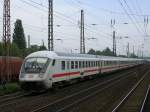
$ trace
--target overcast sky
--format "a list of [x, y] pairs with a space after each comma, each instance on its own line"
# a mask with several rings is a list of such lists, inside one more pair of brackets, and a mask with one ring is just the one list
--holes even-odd
[[[117, 54], [126, 54], [126, 48], [128, 41], [130, 44], [130, 52], [134, 51], [133, 50], [133, 46], [135, 47], [135, 51], [137, 54], [138, 49], [142, 50], [142, 44], [144, 44], [143, 47], [144, 55], [150, 55], [150, 49], [149, 51], [150, 46], [149, 41], [150, 43], [150, 37], [145, 37], [144, 15], [150, 15], [150, 0], [54, 0], [54, 36], [55, 40], [54, 42], [56, 51], [71, 52], [79, 52], [80, 38], [80, 31], [79, 27], [80, 15], [80, 10], [83, 9], [85, 14], [85, 27], [86, 49], [87, 52], [91, 48], [98, 50], [102, 50], [107, 47], [110, 47], [112, 50], [112, 32], [113, 28], [111, 28], [111, 19], [115, 19], [116, 23], [115, 22], [114, 29], [116, 30], [117, 42]], [[28, 35], [32, 36], [31, 37], [31, 44], [36, 44], [40, 45], [43, 39], [47, 47], [47, 37], [48, 39], [47, 27], [48, 19], [47, 21], [48, 10], [47, 8], [48, 4], [48, 0], [11, 0], [11, 22], [12, 34], [14, 27], [14, 23], [17, 18], [22, 20], [26, 38], [26, 40]], [[2, 30], [3, 0], [0, 0], [0, 36], [2, 39]], [[146, 29], [148, 35], [150, 30], [149, 22]], [[125, 37], [127, 36], [130, 38], [124, 38], [120, 39], [119, 37]], [[95, 40], [87, 39], [89, 38], [96, 38]], [[61, 41], [56, 39], [63, 39]], [[123, 24], [127, 22], [129, 24]], [[97, 25], [91, 25], [95, 23]], [[60, 27], [57, 26], [60, 25]]]

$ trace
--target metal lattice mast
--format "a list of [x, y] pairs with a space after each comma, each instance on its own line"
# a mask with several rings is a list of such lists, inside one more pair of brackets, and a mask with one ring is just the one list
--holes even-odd
[[85, 54], [85, 41], [84, 28], [84, 12], [85, 11], [81, 10], [81, 19], [80, 32], [80, 52], [81, 54]]
[[128, 41], [127, 48], [127, 57], [129, 57], [130, 53], [130, 46]]
[[6, 71], [7, 79], [8, 81], [9, 79], [9, 72], [10, 74], [9, 67], [9, 62], [10, 48], [11, 34], [10, 18], [10, 0], [4, 0], [3, 13], [3, 35], [4, 49], [4, 56], [5, 60], [4, 58], [5, 62], [4, 71]]
[[50, 51], [54, 51], [54, 45], [53, 32], [53, 0], [48, 0], [49, 4], [48, 18], [48, 50]]
[[116, 40], [115, 33], [117, 32], [113, 31], [113, 55], [116, 56]]

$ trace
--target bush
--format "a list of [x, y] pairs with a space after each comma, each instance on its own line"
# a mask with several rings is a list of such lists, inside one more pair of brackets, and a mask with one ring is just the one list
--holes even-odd
[[9, 83], [5, 85], [6, 87], [6, 89], [3, 88], [1, 84], [0, 87], [0, 95], [8, 94], [13, 93], [14, 93], [21, 90], [20, 85], [19, 87], [18, 83]]

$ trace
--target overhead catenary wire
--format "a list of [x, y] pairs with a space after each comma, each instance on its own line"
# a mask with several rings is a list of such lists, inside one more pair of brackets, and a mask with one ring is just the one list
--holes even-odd
[[[80, 2], [80, 0], [71, 0], [73, 3], [73, 4], [77, 4], [77, 6], [82, 8], [85, 9], [80, 5], [83, 5], [94, 8], [96, 7], [92, 7], [91, 3], [90, 5], [86, 3], [83, 1]], [[133, 24], [135, 27], [136, 23], [138, 24], [143, 24], [143, 22], [136, 21], [136, 22], [137, 23], [133, 22], [135, 20], [131, 21], [132, 23], [127, 22], [129, 23], [127, 24]], [[136, 26], [137, 28], [136, 29], [141, 33], [139, 34], [143, 34], [140, 32], [142, 32], [141, 29], [140, 30], [138, 26]], [[111, 36], [111, 34], [105, 34], [108, 36], [109, 35], [111, 39], [112, 34]], [[133, 14], [129, 13], [130, 17], [131, 16], [136, 14]], [[140, 16], [140, 17], [144, 17], [142, 16], [144, 15]], [[63, 0], [66, 1], [68, 0]], [[119, 23], [122, 24], [124, 23]], [[76, 3], [74, 2], [76, 1]], [[127, 15], [126, 13], [125, 15]], [[117, 24], [119, 24], [118, 22]], [[89, 15], [89, 12], [88, 13]], [[140, 14], [139, 13], [139, 15], [140, 15]], [[98, 25], [99, 25], [99, 24], [98, 23]], [[110, 27], [110, 26], [109, 25], [109, 27]]]
[[140, 30], [136, 24], [131, 16], [132, 15], [129, 15], [128, 11], [126, 9], [121, 1], [122, 0], [118, 0], [119, 3], [126, 14], [133, 24], [137, 30], [140, 35], [141, 35], [141, 31]]
[[[100, 30], [94, 26], [88, 24], [84, 26], [87, 28], [85, 28], [87, 37], [85, 38], [88, 38], [88, 36], [93, 36], [93, 35], [97, 37], [101, 37], [105, 38], [105, 37], [109, 39], [110, 39], [112, 35], [108, 33], [104, 33], [104, 34], [100, 31], [102, 30]], [[61, 27], [65, 27], [65, 26], [70, 28], [71, 27], [79, 27], [76, 23], [78, 22], [74, 22], [77, 20], [70, 18], [72, 17], [69, 17], [65, 14], [62, 13], [62, 11], [60, 15], [59, 12], [54, 14], [56, 15], [54, 16], [57, 16], [57, 19], [64, 20], [66, 20], [64, 21], [72, 24], [67, 26], [68, 25], [64, 25], [66, 24], [62, 25], [60, 23]], [[38, 2], [39, 5], [35, 5], [35, 3], [32, 3], [28, 2], [31, 4], [36, 6], [38, 7], [34, 7], [37, 8], [42, 11], [45, 12], [48, 10], [44, 9], [46, 8], [44, 4], [42, 4], [40, 2], [33, 0], [23, 0], [25, 1], [29, 2], [28, 1]], [[34, 28], [34, 31], [37, 31], [38, 30], [38, 26], [34, 25], [33, 26], [28, 24], [23, 24], [27, 27]], [[40, 28], [39, 26], [39, 29], [44, 30], [42, 29], [46, 29], [46, 27], [42, 27]], [[75, 37], [75, 35], [73, 34], [71, 35]], [[39, 7], [40, 5], [42, 6], [40, 7]], [[46, 1], [48, 0], [44, 0]], [[44, 6], [45, 8], [43, 8]], [[69, 36], [71, 36], [70, 34]], [[66, 35], [67, 37], [67, 34]]]
[[[131, 16], [134, 18], [135, 22], [135, 24], [138, 24], [137, 27], [139, 27], [142, 32], [144, 33], [144, 31], [140, 25], [139, 26], [138, 22], [135, 16], [133, 15]], [[131, 9], [126, 0], [123, 0], [127, 7], [130, 12], [133, 13], [132, 9]]]
[[[32, 3], [28, 3], [30, 2], [28, 2], [24, 0], [19, 0], [31, 6], [34, 6], [32, 7], [39, 9], [40, 10], [42, 10], [37, 7], [39, 6], [35, 6], [38, 5], [47, 9], [48, 7], [44, 5], [42, 5], [34, 1], [34, 2], [32, 1], [34, 0], [29, 0], [27, 1], [31, 1]], [[64, 16], [64, 20], [68, 21], [68, 22], [73, 24], [76, 25], [74, 21], [72, 20], [75, 20], [59, 12], [55, 11], [53, 12], [56, 14], [58, 14], [62, 16], [63, 18]], [[91, 26], [90, 26], [86, 24], [85, 23], [86, 27], [85, 30], [87, 28], [89, 30], [87, 27], [91, 28]], [[105, 37], [108, 37], [108, 35], [107, 33]], [[37, 5], [33, 5], [33, 3], [32, 5], [33, 2], [35, 4]], [[45, 10], [42, 9], [44, 12]], [[96, 32], [97, 32], [97, 31], [96, 30]], [[110, 36], [110, 35], [109, 34], [109, 36]]]

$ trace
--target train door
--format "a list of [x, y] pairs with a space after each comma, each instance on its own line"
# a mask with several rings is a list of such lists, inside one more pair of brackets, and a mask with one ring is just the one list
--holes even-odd
[[83, 78], [84, 76], [84, 70], [85, 64], [83, 60], [80, 60], [79, 63], [80, 73], [80, 77]]
[[98, 64], [99, 74], [101, 74], [102, 61], [99, 60]]
[[[67, 67], [67, 72], [70, 73], [71, 71], [71, 64], [70, 60], [68, 60], [66, 61]], [[70, 75], [67, 75], [67, 81], [70, 81]]]
[[104, 71], [104, 60], [102, 60], [101, 63], [101, 73], [105, 72]]

